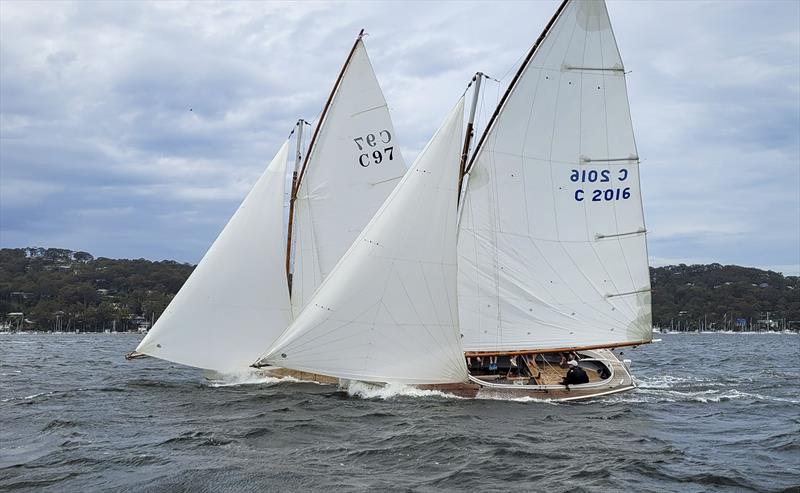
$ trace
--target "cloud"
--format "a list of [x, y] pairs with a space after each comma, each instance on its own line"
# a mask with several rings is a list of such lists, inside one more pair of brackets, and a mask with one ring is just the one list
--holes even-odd
[[[366, 45], [390, 107], [406, 161], [411, 162], [476, 72], [480, 70], [502, 81], [487, 81], [478, 114], [479, 127], [486, 122], [514, 69], [557, 7], [557, 2], [370, 3], [276, 2], [209, 3], [205, 2], [48, 2], [0, 2], [0, 246], [46, 245], [83, 249], [98, 255], [198, 261], [299, 117], [315, 120], [359, 28], [367, 28]], [[790, 2], [610, 2], [609, 9], [628, 75], [630, 99], [640, 156], [643, 193], [653, 261], [690, 259], [792, 268], [800, 263], [800, 4]]]

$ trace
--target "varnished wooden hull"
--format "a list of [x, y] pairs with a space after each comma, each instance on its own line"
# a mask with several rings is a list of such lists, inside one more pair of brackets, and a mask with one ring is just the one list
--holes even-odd
[[508, 399], [531, 398], [564, 401], [570, 401], [594, 398], [632, 390], [635, 386], [633, 379], [625, 364], [618, 359], [610, 350], [601, 349], [582, 352], [591, 358], [602, 361], [611, 371], [611, 376], [606, 379], [593, 379], [586, 384], [566, 386], [555, 383], [551, 383], [544, 385], [526, 385], [510, 383], [494, 383], [470, 376], [470, 382], [462, 384], [434, 385], [418, 386], [425, 389], [436, 390], [464, 397], [498, 399]]
[[[464, 398], [510, 399], [529, 398], [548, 400], [569, 401], [595, 398], [631, 390], [636, 387], [626, 366], [608, 349], [581, 352], [593, 359], [601, 360], [611, 371], [611, 377], [604, 380], [594, 378], [586, 384], [566, 386], [555, 383], [543, 385], [527, 385], [484, 381], [470, 375], [470, 381], [462, 383], [418, 385], [413, 386], [423, 390], [433, 390]], [[323, 384], [338, 385], [342, 383], [338, 378], [317, 374], [276, 367], [266, 367], [259, 370], [264, 376], [280, 378], [287, 377], [303, 381], [311, 381]]]

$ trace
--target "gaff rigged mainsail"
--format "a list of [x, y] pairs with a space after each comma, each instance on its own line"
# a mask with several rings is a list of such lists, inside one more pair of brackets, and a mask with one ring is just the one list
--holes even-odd
[[356, 41], [312, 140], [306, 161], [301, 172], [293, 206], [292, 233], [293, 269], [291, 295], [293, 313], [298, 314], [391, 192], [406, 170], [400, 150], [397, 146], [395, 133], [388, 107], [360, 36]]
[[285, 329], [292, 318], [285, 272], [283, 230], [284, 192], [288, 145], [286, 141], [279, 151], [173, 300], [137, 348], [137, 352], [185, 365], [224, 372], [247, 369]]
[[400, 182], [290, 327], [265, 354], [262, 363], [342, 378], [376, 382], [393, 382], [410, 384], [463, 382], [468, 377], [459, 335], [456, 287], [456, 205], [459, 155], [461, 147], [463, 108], [463, 98]]
[[604, 1], [564, 1], [563, 5], [519, 71], [480, 142], [471, 166], [459, 232], [459, 307], [464, 346], [467, 351], [502, 351], [609, 346], [647, 342], [651, 339], [650, 287], [645, 232], [639, 181], [639, 166], [628, 103], [624, 70]]

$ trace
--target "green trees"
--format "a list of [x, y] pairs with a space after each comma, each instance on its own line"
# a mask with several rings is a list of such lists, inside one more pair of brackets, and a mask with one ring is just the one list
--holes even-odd
[[139, 324], [159, 316], [191, 272], [194, 266], [170, 261], [153, 262], [142, 259], [135, 260], [96, 258], [86, 252], [55, 248], [22, 248], [18, 249], [0, 249], [0, 323], [8, 323], [8, 328], [16, 328], [19, 317], [10, 313], [24, 313], [25, 328], [39, 330], [101, 331], [105, 329], [136, 330]]
[[[160, 315], [193, 270], [193, 266], [172, 261], [161, 261], [97, 258], [86, 252], [55, 248], [36, 248], [0, 249], [0, 323], [7, 323], [9, 328], [16, 327], [20, 317], [10, 313], [24, 313], [25, 329], [101, 331], [105, 329], [135, 330], [140, 323], [149, 322]], [[737, 320], [745, 320], [746, 328], [800, 328], [800, 278], [774, 272], [715, 263], [706, 265], [679, 265], [651, 268], [653, 296], [653, 321], [656, 326], [679, 329], [738, 330]]]
[[[716, 263], [705, 265], [679, 265], [651, 268], [651, 276], [653, 292], [653, 324], [662, 328], [716, 330], [723, 330], [800, 328], [800, 279], [796, 276], [785, 276], [776, 272], [730, 265], [725, 266]], [[737, 325], [737, 321], [745, 320], [745, 327]]]

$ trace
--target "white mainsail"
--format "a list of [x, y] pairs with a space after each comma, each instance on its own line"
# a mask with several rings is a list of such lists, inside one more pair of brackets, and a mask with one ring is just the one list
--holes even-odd
[[262, 362], [298, 370], [363, 381], [412, 384], [461, 382], [466, 380], [467, 372], [459, 336], [456, 285], [456, 212], [458, 165], [462, 134], [463, 98], [456, 106], [437, 133], [291, 326], [266, 353]]
[[607, 346], [650, 341], [652, 336], [649, 274], [637, 155], [627, 97], [624, 69], [603, 1], [566, 1], [556, 19], [513, 85], [477, 152], [469, 177], [459, 230], [459, 312], [465, 351], [502, 351]]
[[324, 119], [320, 125], [302, 174], [296, 199], [292, 233], [294, 258], [291, 295], [293, 314], [298, 314], [394, 188], [406, 169], [400, 150], [396, 145], [395, 132], [386, 102], [373, 70], [363, 43], [359, 37], [337, 86]]
[[185, 365], [225, 372], [247, 369], [285, 329], [292, 319], [284, 263], [285, 243], [283, 239], [284, 192], [288, 145], [286, 141], [279, 151], [173, 300], [137, 348], [137, 352]]

